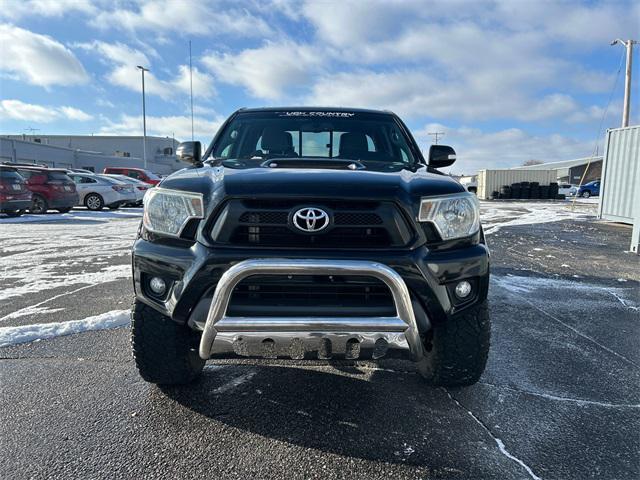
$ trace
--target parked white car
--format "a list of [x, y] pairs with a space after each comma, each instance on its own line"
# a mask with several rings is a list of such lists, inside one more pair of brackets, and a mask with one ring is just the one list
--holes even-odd
[[138, 206], [142, 206], [144, 197], [146, 193], [149, 189], [155, 186], [134, 178], [125, 175], [115, 174], [103, 174], [102, 176], [110, 177], [122, 182], [130, 184], [133, 186], [134, 192], [136, 197], [136, 201], [132, 205]]
[[100, 210], [105, 206], [111, 209], [117, 209], [123, 205], [136, 202], [136, 195], [132, 185], [103, 175], [90, 174], [70, 172], [69, 175], [76, 185], [76, 189], [79, 196], [79, 205], [84, 205], [90, 210]]
[[574, 195], [576, 187], [573, 185], [566, 183], [560, 183], [558, 186], [558, 192], [559, 194], [563, 194], [566, 196]]

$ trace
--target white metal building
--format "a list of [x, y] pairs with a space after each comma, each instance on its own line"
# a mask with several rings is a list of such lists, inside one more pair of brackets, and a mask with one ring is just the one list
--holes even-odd
[[[44, 136], [8, 135], [0, 137], [0, 161], [45, 164], [51, 166], [66, 168], [82, 168], [100, 172], [107, 166], [134, 167], [142, 168], [145, 164], [142, 160], [142, 137], [92, 136], [68, 136], [56, 135]], [[147, 137], [147, 168], [155, 173], [167, 174], [185, 167], [175, 156], [175, 149], [179, 143], [176, 139], [161, 137]]]

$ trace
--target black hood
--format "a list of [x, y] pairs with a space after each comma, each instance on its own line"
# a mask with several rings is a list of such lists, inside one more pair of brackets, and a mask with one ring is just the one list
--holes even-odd
[[393, 200], [405, 203], [415, 203], [419, 197], [450, 194], [466, 191], [459, 183], [448, 176], [428, 172], [425, 166], [416, 171], [404, 170], [393, 172], [382, 172], [367, 170], [336, 170], [326, 169], [262, 168], [238, 169], [206, 166], [198, 169], [186, 169], [165, 178], [159, 187], [173, 189], [199, 192], [204, 194], [205, 198], [211, 195], [229, 197], [265, 197], [330, 198], [334, 199], [347, 198], [374, 198], [378, 200]]

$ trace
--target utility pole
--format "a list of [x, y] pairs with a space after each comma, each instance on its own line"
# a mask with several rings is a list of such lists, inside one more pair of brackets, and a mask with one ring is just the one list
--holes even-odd
[[626, 42], [620, 39], [615, 39], [610, 45], [622, 44], [626, 49], [626, 65], [625, 82], [624, 99], [622, 121], [622, 127], [628, 127], [629, 125], [631, 94], [631, 80], [632, 70], [633, 48], [634, 43], [635, 44], [639, 42], [637, 41], [629, 39]]
[[142, 95], [143, 117], [143, 161], [144, 169], [147, 169], [146, 140], [146, 117], [145, 94], [145, 85], [144, 76], [145, 72], [150, 70], [142, 66], [138, 65], [137, 68], [141, 70], [142, 78]]
[[434, 144], [437, 145], [438, 143], [438, 139], [439, 137], [444, 136], [445, 132], [430, 132], [427, 134], [434, 137]]
[[194, 139], [194, 125], [193, 102], [193, 88], [192, 65], [191, 42], [189, 40], [189, 61], [190, 83], [190, 91], [191, 113], [191, 124], [192, 142]]

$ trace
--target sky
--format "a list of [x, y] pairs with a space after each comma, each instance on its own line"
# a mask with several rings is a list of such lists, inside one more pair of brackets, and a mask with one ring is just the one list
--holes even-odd
[[[255, 0], [215, 1], [163, 0], [137, 2], [90, 0], [0, 0], [0, 134], [67, 134], [142, 135], [141, 75], [137, 64], [150, 69], [146, 76], [147, 134], [191, 139], [189, 63], [189, 40], [192, 46], [195, 139], [208, 144], [223, 120], [240, 107], [314, 105], [390, 109], [403, 118], [424, 150], [433, 142], [432, 132], [445, 133], [438, 141], [456, 148], [459, 160], [452, 168], [452, 173], [472, 173], [482, 168], [501, 168], [519, 165], [530, 159], [554, 161], [591, 156], [596, 148], [601, 154], [605, 129], [620, 127], [624, 79], [624, 47], [609, 45], [613, 39], [640, 39], [640, 1], [593, 2], [501, 1]], [[632, 124], [640, 123], [640, 44], [634, 54], [636, 69], [632, 90]]]

